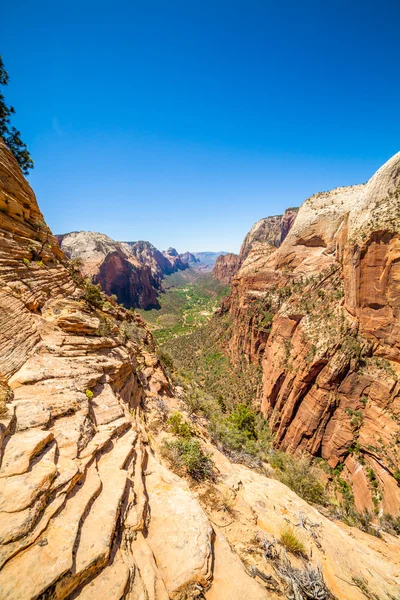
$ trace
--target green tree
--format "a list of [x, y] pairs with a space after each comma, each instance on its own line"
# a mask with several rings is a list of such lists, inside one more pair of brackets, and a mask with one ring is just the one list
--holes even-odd
[[[27, 147], [25, 143], [22, 141], [20, 132], [15, 127], [11, 125], [11, 116], [16, 113], [13, 107], [6, 104], [4, 95], [0, 92], [0, 135], [16, 159], [24, 174], [27, 175], [29, 170], [33, 168], [34, 164]], [[9, 76], [6, 70], [1, 55], [0, 57], [0, 86], [7, 86], [9, 81]]]

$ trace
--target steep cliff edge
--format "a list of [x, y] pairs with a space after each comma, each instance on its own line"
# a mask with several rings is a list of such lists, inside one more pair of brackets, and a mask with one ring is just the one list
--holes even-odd
[[258, 243], [268, 244], [277, 248], [281, 245], [287, 236], [296, 218], [298, 212], [298, 208], [290, 208], [285, 211], [283, 215], [271, 216], [259, 220], [251, 229], [245, 237], [240, 250], [240, 264], [242, 264], [247, 257], [254, 246]]
[[56, 236], [61, 248], [70, 259], [78, 259], [81, 263], [81, 270], [83, 275], [91, 278], [94, 283], [100, 284], [104, 292], [110, 295], [116, 295], [119, 302], [128, 308], [132, 307], [147, 309], [159, 306], [157, 297], [162, 287], [162, 278], [179, 270], [184, 270], [188, 268], [192, 255], [187, 253], [181, 257], [173, 248], [163, 254], [148, 241], [128, 242], [117, 242], [105, 235], [100, 233], [82, 231]]
[[[140, 318], [105, 298], [79, 287], [79, 279], [43, 220], [33, 193], [10, 154], [0, 140], [0, 538], [0, 598], [6, 600], [60, 599], [105, 600], [155, 600], [203, 598], [210, 600], [277, 600], [294, 589], [288, 574], [311, 573], [320, 565], [328, 587], [341, 600], [365, 598], [362, 589], [394, 598], [399, 585], [400, 562], [398, 540], [386, 533], [381, 540], [332, 522], [279, 482], [240, 465], [234, 465], [213, 447], [201, 426], [196, 426], [196, 440], [214, 456], [215, 480], [197, 486], [171, 472], [159, 452], [166, 434], [165, 413], [179, 405], [179, 399], [158, 360], [151, 336]], [[307, 571], [299, 557], [286, 555], [279, 542], [280, 529], [288, 523], [300, 527], [307, 558]], [[325, 585], [319, 586], [318, 599], [332, 598]], [[269, 552], [266, 544], [273, 542], [274, 553]]]
[[214, 265], [212, 272], [213, 277], [219, 281], [226, 284], [230, 284], [233, 278], [238, 270], [240, 266], [240, 262], [239, 255], [233, 253], [229, 253], [224, 255], [220, 255], [217, 259]]
[[352, 484], [357, 509], [396, 514], [400, 512], [399, 462], [400, 444], [399, 328], [398, 324], [400, 207], [400, 154], [397, 154], [376, 173], [367, 184], [316, 194], [303, 204], [289, 233], [279, 248], [271, 250], [271, 246], [260, 244], [251, 251], [234, 280], [230, 309], [234, 322], [231, 350], [235, 358], [244, 350], [251, 360], [261, 361], [263, 369], [263, 390], [262, 409], [269, 418], [279, 447], [295, 452], [305, 451], [326, 459], [331, 467], [341, 470], [343, 486]]
[[268, 246], [272, 250], [280, 246], [283, 242], [290, 230], [295, 220], [298, 210], [297, 208], [290, 208], [285, 211], [283, 215], [271, 216], [262, 219], [256, 222], [246, 236], [241, 246], [240, 254], [236, 255], [231, 253], [219, 256], [214, 266], [212, 273], [215, 278], [223, 283], [230, 284], [241, 266], [251, 251], [256, 249], [260, 244], [262, 253]]

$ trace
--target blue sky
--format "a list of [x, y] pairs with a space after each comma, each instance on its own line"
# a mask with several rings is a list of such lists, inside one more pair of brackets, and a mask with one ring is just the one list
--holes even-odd
[[95, 1], [24, 1], [6, 3], [2, 8], [2, 29], [0, 50], [12, 81], [4, 93], [17, 110], [15, 121], [36, 162], [29, 179], [48, 223], [55, 233], [84, 229], [103, 232], [118, 240], [148, 239], [161, 249], [173, 245], [180, 251], [220, 250], [237, 251], [246, 232], [259, 219], [297, 205], [314, 192], [366, 181], [383, 162], [400, 149], [400, 68], [398, 36], [400, 24], [400, 3], [396, 0], [270, 1], [236, 0]]

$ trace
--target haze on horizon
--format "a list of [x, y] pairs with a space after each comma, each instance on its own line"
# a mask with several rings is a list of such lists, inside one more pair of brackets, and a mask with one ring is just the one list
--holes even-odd
[[400, 4], [392, 0], [322, 3], [318, 0], [277, 2], [248, 0], [190, 3], [181, 1], [113, 2], [73, 1], [66, 3], [35, 2], [9, 3], [2, 7], [3, 24], [1, 52], [11, 79], [5, 97], [16, 109], [15, 121], [36, 163], [29, 178], [50, 228], [58, 233], [80, 230], [100, 231], [117, 240], [148, 240], [161, 250], [173, 245], [178, 251], [238, 251], [245, 234], [257, 220], [297, 205], [315, 192], [366, 181], [397, 150], [400, 131], [398, 104], [400, 93], [398, 34], [400, 22]]

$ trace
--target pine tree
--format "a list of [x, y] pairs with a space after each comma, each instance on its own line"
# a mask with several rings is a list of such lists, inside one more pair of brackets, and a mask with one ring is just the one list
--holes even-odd
[[[22, 141], [20, 132], [15, 127], [11, 125], [11, 116], [16, 113], [13, 107], [6, 104], [4, 95], [0, 92], [0, 135], [8, 147], [15, 157], [24, 174], [27, 175], [29, 170], [33, 168], [34, 164], [27, 147], [25, 143]], [[0, 55], [0, 85], [5, 86], [9, 83], [9, 76], [4, 67], [4, 63]]]

